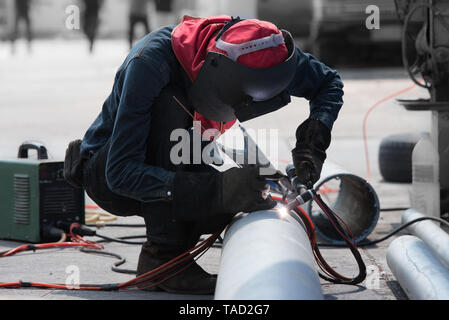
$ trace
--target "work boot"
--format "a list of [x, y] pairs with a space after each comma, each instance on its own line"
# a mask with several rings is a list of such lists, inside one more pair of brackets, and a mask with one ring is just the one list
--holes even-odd
[[[205, 295], [214, 294], [217, 277], [206, 272], [194, 261], [189, 267], [173, 277], [155, 287], [149, 289], [146, 291], [155, 291], [162, 290], [170, 293], [181, 294], [192, 294]], [[144, 274], [160, 266], [187, 251], [187, 249], [176, 246], [157, 244], [147, 241], [142, 247], [138, 263], [137, 272], [137, 276]]]

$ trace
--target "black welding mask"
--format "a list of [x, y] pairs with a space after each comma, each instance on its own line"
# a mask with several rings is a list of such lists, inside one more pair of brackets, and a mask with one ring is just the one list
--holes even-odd
[[215, 52], [209, 52], [201, 69], [189, 92], [189, 98], [197, 112], [210, 120], [225, 122], [236, 120], [243, 122], [274, 111], [279, 109], [290, 103], [290, 95], [285, 91], [295, 76], [298, 58], [292, 37], [289, 32], [282, 30], [284, 41], [288, 51], [288, 58], [284, 62], [268, 68], [253, 68], [243, 65], [223, 54]]

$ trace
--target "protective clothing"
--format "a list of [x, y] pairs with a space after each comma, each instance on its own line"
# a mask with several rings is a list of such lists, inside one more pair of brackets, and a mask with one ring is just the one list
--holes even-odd
[[[106, 159], [105, 171], [109, 189], [116, 194], [141, 202], [158, 201], [171, 201], [175, 167], [170, 164], [170, 152], [163, 152], [159, 149], [171, 149], [161, 139], [170, 142], [170, 130], [178, 128], [190, 129], [195, 112], [188, 100], [185, 92], [185, 99], [177, 92], [165, 92], [167, 88], [175, 84], [184, 91], [191, 87], [192, 81], [176, 56], [172, 47], [172, 37], [175, 27], [171, 26], [162, 28], [149, 34], [136, 44], [117, 71], [111, 93], [105, 101], [97, 117], [84, 135], [81, 147], [81, 157], [84, 162], [89, 161], [110, 141], [110, 146], [105, 155]], [[288, 89], [288, 95], [310, 100], [310, 117], [321, 120], [331, 129], [343, 104], [343, 84], [337, 72], [303, 51], [296, 47], [299, 59], [295, 68], [296, 74]], [[208, 123], [215, 124], [222, 133], [230, 124], [209, 120], [201, 120], [203, 127], [208, 128]], [[187, 41], [185, 45], [187, 54], [194, 60], [196, 56], [194, 46], [190, 48]], [[180, 99], [189, 109], [190, 114], [185, 111], [174, 101], [173, 95]], [[152, 160], [148, 163], [144, 162], [146, 152]], [[194, 35], [186, 35], [194, 39], [190, 42], [195, 44]], [[180, 123], [172, 124], [175, 118]], [[202, 38], [198, 38], [198, 43], [202, 43]], [[298, 117], [298, 125], [302, 121]], [[187, 60], [182, 63], [187, 66]]]
[[295, 76], [298, 57], [290, 34], [285, 31], [281, 32], [271, 23], [254, 19], [250, 20], [230, 19], [222, 16], [211, 19], [200, 19], [186, 18], [174, 31], [172, 37], [172, 45], [177, 58], [188, 74], [193, 83], [189, 91], [189, 97], [198, 115], [213, 121], [231, 123], [237, 118], [241, 121], [245, 121], [280, 108], [291, 102], [286, 90]]
[[262, 195], [267, 188], [267, 184], [264, 178], [259, 175], [259, 169], [255, 168], [233, 168], [224, 172], [210, 173], [205, 173], [177, 172], [174, 183], [174, 213], [175, 219], [186, 220], [194, 218], [198, 220], [205, 219], [214, 219], [214, 216], [228, 216], [229, 220], [238, 213], [243, 212], [250, 212], [271, 209], [276, 206], [276, 202], [270, 198], [263, 199]]
[[331, 132], [329, 128], [319, 120], [313, 119], [308, 119], [297, 128], [296, 136], [297, 142], [296, 147], [292, 152], [294, 165], [296, 170], [297, 178], [300, 182], [308, 188], [311, 189], [315, 183], [319, 180], [321, 173], [323, 164], [326, 158], [326, 151], [330, 145], [331, 137]]
[[[147, 290], [152, 291], [163, 290], [170, 293], [181, 294], [194, 294], [209, 295], [214, 293], [217, 277], [206, 272], [194, 261], [189, 267], [173, 277], [158, 285]], [[152, 270], [162, 265], [190, 249], [185, 246], [170, 246], [161, 244], [157, 244], [147, 240], [142, 247], [138, 262], [137, 275], [139, 276]]]

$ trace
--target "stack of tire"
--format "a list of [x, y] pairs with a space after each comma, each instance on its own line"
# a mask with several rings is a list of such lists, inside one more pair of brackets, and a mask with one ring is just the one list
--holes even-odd
[[400, 134], [389, 136], [382, 140], [379, 151], [379, 161], [380, 173], [386, 182], [407, 183], [412, 183], [412, 154], [415, 146], [423, 135], [419, 133], [403, 133], [405, 134]]

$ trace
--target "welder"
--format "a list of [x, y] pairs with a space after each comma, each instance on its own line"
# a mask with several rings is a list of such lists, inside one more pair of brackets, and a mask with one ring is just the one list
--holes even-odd
[[[190, 133], [194, 122], [200, 123], [200, 135], [215, 128], [215, 138], [231, 128], [237, 120], [243, 122], [278, 110], [291, 102], [291, 96], [302, 97], [310, 101], [310, 118], [298, 119], [297, 142], [292, 154], [299, 181], [309, 188], [318, 180], [331, 138], [331, 131], [343, 102], [343, 85], [338, 73], [297, 47], [289, 33], [268, 22], [255, 19], [245, 20], [223, 16], [205, 18], [185, 17], [179, 25], [164, 27], [147, 35], [135, 45], [116, 74], [112, 92], [104, 103], [102, 111], [82, 139], [69, 144], [66, 157], [66, 177], [72, 184], [84, 187], [88, 195], [104, 210], [120, 216], [140, 215], [145, 219], [148, 240], [142, 247], [137, 269], [138, 275], [148, 272], [195, 246], [201, 235], [214, 233], [227, 225], [236, 214], [274, 208], [276, 204], [271, 198], [261, 196], [267, 184], [256, 167], [234, 168], [221, 172], [206, 163], [194, 164], [174, 164], [171, 151], [177, 142], [171, 140], [171, 133], [178, 128]], [[208, 273], [194, 262], [190, 267], [158, 286], [157, 289], [173, 293], [192, 294], [213, 294], [217, 277]]]

